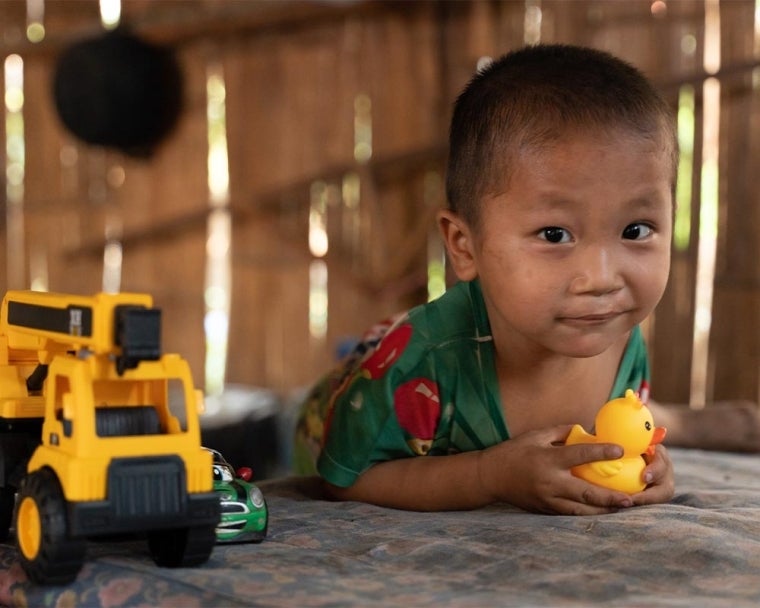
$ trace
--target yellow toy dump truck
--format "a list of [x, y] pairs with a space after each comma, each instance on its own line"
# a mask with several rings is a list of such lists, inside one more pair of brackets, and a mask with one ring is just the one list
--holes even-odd
[[207, 560], [215, 543], [215, 527], [219, 519], [219, 501], [212, 488], [212, 457], [201, 445], [198, 413], [199, 403], [187, 362], [176, 354], [161, 354], [160, 310], [153, 308], [150, 295], [100, 293], [90, 297], [27, 291], [8, 291], [0, 309], [0, 535], [7, 539], [15, 511], [15, 533], [23, 567], [30, 578], [39, 583], [67, 583], [75, 578], [85, 559], [86, 538], [144, 532], [155, 564], [171, 567], [199, 565]]

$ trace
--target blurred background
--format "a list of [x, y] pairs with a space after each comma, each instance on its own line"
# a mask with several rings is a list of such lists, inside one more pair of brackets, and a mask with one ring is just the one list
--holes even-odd
[[443, 177], [448, 120], [454, 98], [481, 63], [527, 43], [568, 42], [603, 48], [637, 65], [662, 89], [678, 116], [680, 151], [672, 276], [665, 298], [645, 327], [653, 365], [653, 396], [697, 408], [722, 399], [760, 399], [760, 189], [755, 187], [760, 163], [760, 5], [757, 0], [454, 0], [306, 2], [239, 0], [6, 0], [0, 2], [3, 91], [0, 258], [0, 286], [89, 294], [102, 290], [150, 292], [163, 312], [163, 347], [189, 359], [196, 382], [208, 395], [203, 438], [236, 465], [253, 465], [257, 479], [287, 470], [289, 425], [299, 394], [335, 363], [337, 355], [376, 320], [441, 294], [447, 281], [446, 261], [432, 218], [444, 201]]

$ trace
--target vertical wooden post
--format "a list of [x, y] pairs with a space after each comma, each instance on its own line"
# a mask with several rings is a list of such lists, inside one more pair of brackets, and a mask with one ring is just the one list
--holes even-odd
[[[760, 150], [760, 95], [754, 83], [757, 75], [749, 70], [722, 80], [721, 89], [720, 204], [710, 359], [714, 375], [714, 399], [760, 399], [760, 254], [760, 239], [756, 238], [760, 227], [760, 191], [755, 187], [757, 160]], [[722, 61], [723, 65], [745, 61], [754, 54], [754, 29], [747, 26], [754, 24], [755, 3], [749, 0], [721, 3]]]

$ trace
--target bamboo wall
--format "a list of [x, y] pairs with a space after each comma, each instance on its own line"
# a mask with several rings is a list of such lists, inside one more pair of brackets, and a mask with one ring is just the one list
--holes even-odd
[[[37, 45], [24, 41], [25, 1], [0, 2], [4, 57], [17, 52], [24, 60], [25, 172], [23, 206], [7, 203], [0, 252], [0, 288], [29, 288], [33, 277], [46, 273], [49, 290], [91, 294], [101, 288], [106, 241], [120, 242], [123, 252], [122, 290], [149, 291], [164, 311], [164, 348], [185, 354], [202, 385], [205, 347], [203, 325], [208, 205], [206, 83], [210, 67], [224, 75], [232, 226], [231, 312], [227, 380], [286, 392], [309, 383], [332, 364], [335, 344], [384, 316], [425, 300], [429, 251], [438, 252], [432, 216], [443, 201], [442, 172], [447, 124], [452, 101], [483, 56], [497, 56], [528, 41], [580, 43], [606, 49], [639, 66], [662, 87], [675, 106], [683, 83], [695, 87], [694, 168], [690, 176], [691, 239], [674, 253], [672, 278], [663, 302], [648, 325], [656, 398], [680, 402], [735, 398], [758, 400], [760, 388], [760, 227], [760, 203], [752, 175], [760, 159], [760, 122], [754, 1], [651, 1], [564, 0], [323, 3], [123, 0], [123, 18], [139, 35], [175, 47], [185, 75], [186, 106], [177, 129], [147, 162], [81, 143], [61, 128], [51, 100], [50, 85], [55, 58], [70, 43], [99, 29], [97, 1], [46, 1], [46, 39]], [[704, 54], [707, 16], [719, 14], [720, 84], [718, 167], [719, 205], [713, 299], [707, 356], [697, 355], [697, 383], [692, 382], [696, 280], [701, 222]], [[327, 335], [316, 339], [309, 332], [310, 251], [308, 237], [309, 213], [315, 204], [325, 205], [329, 240]], [[371, 131], [371, 158], [355, 153], [357, 142], [366, 144]]]

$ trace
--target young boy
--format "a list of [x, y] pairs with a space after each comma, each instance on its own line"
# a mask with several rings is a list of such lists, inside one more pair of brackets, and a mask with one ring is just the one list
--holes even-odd
[[[333, 497], [414, 510], [468, 509], [503, 501], [531, 511], [570, 514], [594, 514], [671, 499], [674, 491], [673, 469], [665, 447], [658, 445], [643, 473], [646, 489], [632, 496], [587, 483], [571, 474], [573, 465], [622, 456], [622, 448], [613, 444], [563, 445], [572, 423], [591, 430], [600, 405], [631, 388], [647, 399], [649, 373], [646, 349], [638, 326], [652, 311], [664, 292], [669, 271], [677, 145], [671, 110], [644, 76], [631, 66], [601, 51], [562, 45], [540, 45], [511, 52], [476, 75], [456, 101], [451, 124], [447, 185], [448, 209], [439, 212], [438, 224], [458, 283], [438, 299], [373, 328], [348, 360], [313, 391], [304, 407], [297, 431], [296, 459], [304, 462], [316, 445], [320, 451], [317, 468]], [[657, 425], [675, 423], [675, 439], [685, 439], [679, 423], [651, 403]]]

